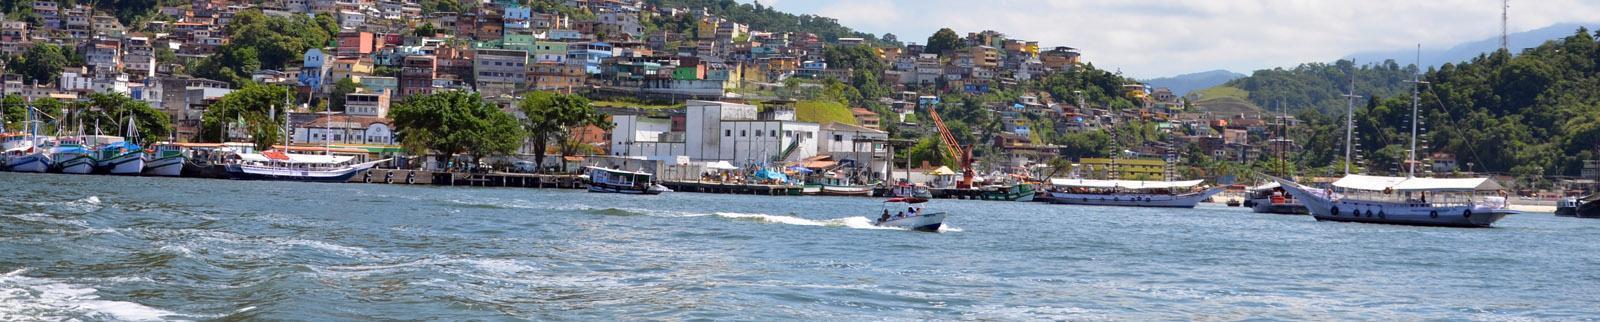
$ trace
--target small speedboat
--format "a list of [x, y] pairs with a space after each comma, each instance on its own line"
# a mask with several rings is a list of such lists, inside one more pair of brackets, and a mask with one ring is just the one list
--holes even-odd
[[[884, 213], [873, 223], [880, 227], [889, 227], [932, 232], [937, 232], [942, 226], [947, 215], [943, 212], [931, 212], [918, 205], [928, 202], [928, 199], [918, 198], [890, 198], [884, 202]], [[906, 207], [905, 211], [899, 209], [902, 205]]]

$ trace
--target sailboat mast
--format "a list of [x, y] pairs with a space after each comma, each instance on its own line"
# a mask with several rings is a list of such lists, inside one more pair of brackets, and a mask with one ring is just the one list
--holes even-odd
[[1428, 82], [1420, 80], [1421, 67], [1420, 60], [1420, 44], [1417, 45], [1417, 61], [1416, 66], [1418, 70], [1413, 76], [1412, 84], [1413, 82], [1413, 110], [1411, 124], [1412, 132], [1408, 160], [1407, 159], [1408, 169], [1408, 177], [1414, 177], [1416, 165], [1418, 164], [1416, 156], [1416, 147], [1418, 131], [1419, 131], [1418, 117], [1420, 106], [1420, 86]]
[[1353, 108], [1355, 100], [1361, 96], [1355, 95], [1355, 82], [1357, 69], [1352, 59], [1352, 66], [1349, 87], [1349, 93], [1344, 95], [1347, 97], [1347, 118], [1346, 131], [1345, 158], [1344, 171], [1345, 175], [1350, 175], [1350, 166], [1353, 161], [1352, 157], [1353, 143]]

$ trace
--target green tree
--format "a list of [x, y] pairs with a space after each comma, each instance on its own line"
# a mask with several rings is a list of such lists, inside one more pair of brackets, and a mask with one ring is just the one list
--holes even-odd
[[424, 95], [412, 95], [391, 108], [389, 116], [395, 123], [398, 139], [409, 153], [416, 155], [434, 154], [442, 166], [459, 154], [471, 155], [475, 162], [485, 156], [508, 154], [514, 152], [526, 136], [516, 119], [493, 104], [485, 101], [478, 94], [456, 91], [446, 91]]
[[328, 47], [340, 28], [330, 15], [322, 14], [312, 17], [300, 15], [285, 17], [266, 15], [255, 9], [248, 9], [236, 14], [224, 31], [231, 39], [229, 43], [217, 48], [217, 53], [201, 61], [193, 70], [197, 76], [226, 81], [238, 87], [249, 79], [250, 74], [260, 69], [271, 69], [282, 70], [290, 64], [299, 61], [308, 49]]
[[956, 32], [949, 28], [942, 28], [929, 37], [925, 46], [924, 52], [929, 53], [939, 54], [943, 55], [952, 50], [958, 49], [961, 43], [960, 37]]
[[224, 139], [223, 132], [224, 125], [231, 127], [242, 125], [258, 150], [269, 150], [275, 144], [286, 143], [281, 141], [288, 111], [291, 107], [293, 96], [288, 87], [247, 82], [244, 87], [229, 93], [208, 107], [202, 117], [201, 127], [194, 140], [201, 142], [220, 142]]
[[[604, 116], [595, 109], [585, 97], [569, 94], [555, 94], [541, 91], [529, 92], [517, 105], [524, 115], [523, 127], [531, 142], [537, 168], [542, 171], [548, 146], [556, 144], [563, 157], [575, 151], [569, 148], [570, 135], [573, 129], [592, 125], [608, 129], [611, 125]], [[562, 159], [562, 168], [566, 167], [565, 158]]]
[[4, 132], [9, 132], [18, 131], [23, 128], [24, 123], [27, 118], [27, 108], [28, 102], [22, 97], [18, 95], [5, 95], [0, 101], [0, 114], [4, 114], [4, 118], [0, 120], [0, 127], [4, 127]]
[[34, 46], [27, 51], [18, 59], [13, 59], [11, 69], [16, 70], [23, 75], [25, 81], [37, 84], [48, 84], [53, 83], [58, 79], [63, 67], [69, 63], [68, 53], [61, 47], [54, 44], [42, 43]]
[[345, 111], [346, 96], [357, 91], [358, 85], [350, 78], [340, 78], [334, 85], [329, 95], [330, 96], [331, 108], [334, 111]]
[[86, 100], [72, 104], [76, 120], [87, 126], [99, 125], [98, 131], [88, 132], [122, 135], [127, 136], [126, 130], [128, 118], [132, 117], [137, 133], [128, 139], [137, 143], [147, 143], [155, 141], [169, 140], [168, 136], [173, 133], [174, 129], [168, 116], [163, 112], [152, 107], [146, 102], [133, 99], [121, 93], [91, 93]]

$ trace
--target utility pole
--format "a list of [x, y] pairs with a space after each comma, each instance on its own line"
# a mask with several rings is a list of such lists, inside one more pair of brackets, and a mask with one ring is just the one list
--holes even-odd
[[1502, 50], [1506, 50], [1509, 54], [1509, 41], [1507, 29], [1508, 19], [1509, 0], [1502, 0], [1502, 30], [1500, 42], [1501, 48]]
[[1353, 140], [1353, 107], [1356, 99], [1361, 98], [1361, 96], [1355, 94], [1355, 74], [1358, 69], [1352, 59], [1352, 64], [1349, 88], [1349, 92], [1343, 96], [1347, 97], [1347, 124], [1345, 152], [1345, 159], [1344, 172], [1347, 177], [1350, 173], [1350, 164], [1354, 161], [1352, 160]]

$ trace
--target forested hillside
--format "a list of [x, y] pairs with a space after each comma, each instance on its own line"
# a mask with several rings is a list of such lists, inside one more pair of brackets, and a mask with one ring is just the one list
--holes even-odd
[[[1527, 50], [1515, 56], [1501, 50], [1458, 64], [1446, 64], [1425, 74], [1420, 97], [1424, 133], [1419, 155], [1435, 151], [1456, 154], [1461, 171], [1496, 172], [1531, 178], [1540, 175], [1579, 175], [1583, 160], [1600, 159], [1600, 48], [1591, 32], [1581, 28], [1571, 36]], [[1251, 90], [1251, 100], [1261, 102], [1285, 99], [1292, 106], [1314, 106], [1323, 112], [1305, 110], [1298, 114], [1307, 124], [1300, 139], [1307, 149], [1296, 160], [1303, 165], [1318, 166], [1334, 164], [1342, 153], [1342, 122], [1342, 92], [1349, 76], [1343, 73], [1346, 61], [1333, 65], [1307, 64], [1293, 70], [1262, 71], [1229, 84]], [[1391, 63], [1358, 71], [1357, 93], [1367, 96], [1355, 114], [1360, 147], [1367, 159], [1361, 164], [1371, 172], [1382, 173], [1400, 169], [1408, 139], [1411, 108], [1409, 73]]]
[[[779, 11], [770, 7], [759, 4], [744, 4], [731, 0], [648, 0], [647, 2], [657, 6], [680, 7], [695, 10], [705, 8], [712, 14], [740, 23], [750, 25], [751, 29], [775, 32], [806, 32], [815, 34], [830, 43], [841, 37], [860, 37], [873, 42], [879, 38], [872, 34], [858, 32], [839, 24], [836, 19], [809, 14], [797, 15]], [[887, 39], [893, 42], [897, 40]]]

